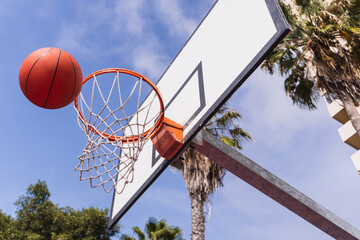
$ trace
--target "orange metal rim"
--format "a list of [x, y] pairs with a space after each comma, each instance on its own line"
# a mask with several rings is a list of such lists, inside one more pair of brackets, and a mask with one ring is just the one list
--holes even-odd
[[[149, 79], [142, 75], [136, 72], [130, 70], [118, 68], [107, 68], [109, 69], [104, 69], [94, 72], [83, 79], [83, 85], [95, 76], [108, 73], [121, 73], [131, 75], [140, 78], [148, 84], [155, 92], [158, 98], [160, 104], [160, 108], [159, 117], [155, 124], [154, 128], [155, 129], [151, 128], [143, 132], [142, 134], [125, 137], [123, 136], [114, 136], [103, 132], [96, 129], [90, 125], [89, 125], [89, 129], [93, 132], [111, 141], [121, 141], [122, 143], [126, 143], [137, 142], [145, 139], [149, 139], [153, 135], [157, 133], [164, 122], [164, 106], [162, 97], [160, 92], [154, 83], [152, 83]], [[85, 124], [89, 124], [87, 120], [84, 117], [79, 108], [79, 101], [77, 96], [74, 102], [75, 107], [79, 115], [80, 120]]]

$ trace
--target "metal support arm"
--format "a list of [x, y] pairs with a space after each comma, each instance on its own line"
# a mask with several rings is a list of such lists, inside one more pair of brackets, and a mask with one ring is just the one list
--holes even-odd
[[245, 156], [238, 151], [227, 145], [206, 131], [202, 130], [198, 135], [192, 145], [197, 151], [206, 156], [249, 184], [285, 207], [334, 238], [339, 240], [342, 239], [350, 240], [360, 239], [360, 231], [348, 223], [299, 191], [268, 171]]

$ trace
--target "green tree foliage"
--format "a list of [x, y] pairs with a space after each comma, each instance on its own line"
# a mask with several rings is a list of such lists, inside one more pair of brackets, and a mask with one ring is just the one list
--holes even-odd
[[320, 96], [319, 91], [326, 96], [327, 100], [340, 99], [348, 116], [358, 135], [360, 138], [360, 116], [356, 108], [360, 103], [360, 0], [279, 0], [280, 5], [287, 19], [293, 30], [276, 48], [267, 58], [261, 66], [272, 74], [277, 70], [285, 77], [284, 88], [287, 95], [292, 99], [293, 103], [301, 108], [311, 110], [316, 109], [316, 103]]
[[43, 236], [44, 239], [51, 239], [51, 234], [54, 230], [54, 225], [53, 223], [56, 217], [57, 213], [57, 209], [55, 205], [49, 200], [50, 196], [50, 193], [45, 182], [40, 182], [40, 180], [37, 184], [28, 186], [26, 195], [21, 196], [15, 203], [17, 207], [17, 215], [16, 224], [19, 230], [30, 233], [32, 234], [34, 239], [41, 239], [40, 236]]
[[278, 0], [287, 19], [293, 30], [277, 47], [269, 56], [265, 61], [262, 66], [272, 74], [277, 68], [281, 75], [286, 77], [284, 85], [285, 91], [292, 99], [294, 104], [311, 110], [316, 108], [315, 104], [318, 97], [317, 89], [324, 90], [329, 94], [341, 99], [348, 98], [352, 100], [357, 105], [360, 98], [360, 50], [360, 21], [356, 20], [360, 17], [360, 0], [332, 0], [326, 1], [318, 0], [298, 1], [290, 0], [286, 1]]
[[0, 240], [15, 239], [25, 239], [25, 235], [15, 227], [15, 221], [12, 217], [7, 215], [0, 210]]
[[[145, 225], [145, 233], [141, 231], [138, 227], [134, 227], [132, 228], [137, 237], [138, 240], [147, 240], [145, 239], [152, 240], [182, 240], [182, 231], [179, 227], [169, 226], [167, 225], [165, 220], [163, 219], [159, 221], [156, 218], [150, 217], [148, 221]], [[121, 240], [136, 240], [135, 238], [129, 235], [124, 234], [121, 236]]]
[[28, 188], [26, 194], [20, 197], [15, 203], [17, 207], [16, 216], [15, 220], [0, 211], [0, 240], [5, 239], [51, 240], [73, 240], [77, 239], [94, 240], [107, 240], [119, 233], [119, 228], [116, 227], [111, 230], [107, 230], [108, 216], [108, 210], [103, 210], [93, 207], [76, 210], [70, 207], [60, 207], [54, 204], [50, 199], [50, 193], [45, 182], [40, 180], [35, 184], [31, 184]]
[[215, 136], [228, 145], [235, 148], [240, 150], [242, 149], [241, 144], [243, 141], [253, 140], [251, 136], [245, 131], [240, 127], [239, 122], [242, 117], [240, 113], [236, 110], [229, 107], [227, 103], [225, 103], [205, 126], [205, 130], [206, 130]]

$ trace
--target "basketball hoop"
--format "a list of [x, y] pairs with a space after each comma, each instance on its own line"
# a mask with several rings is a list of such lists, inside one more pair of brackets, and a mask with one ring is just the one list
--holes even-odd
[[[121, 193], [127, 184], [132, 182], [134, 177], [134, 165], [141, 151], [148, 140], [152, 139], [154, 146], [162, 157], [170, 159], [182, 145], [182, 126], [164, 117], [164, 106], [162, 96], [156, 85], [144, 76], [133, 71], [117, 68], [110, 68], [97, 71], [84, 78], [82, 91], [75, 100], [75, 107], [78, 117], [78, 124], [87, 137], [87, 143], [82, 154], [78, 157], [80, 161], [75, 170], [80, 171], [80, 180], [89, 180], [92, 188], [102, 186], [106, 192], [110, 192], [114, 187], [117, 193]], [[88, 83], [88, 91], [84, 90], [84, 83]]]

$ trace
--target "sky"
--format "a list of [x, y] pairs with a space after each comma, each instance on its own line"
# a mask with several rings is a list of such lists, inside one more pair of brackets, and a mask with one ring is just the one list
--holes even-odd
[[[79, 181], [78, 172], [74, 171], [86, 140], [76, 121], [76, 113], [72, 105], [56, 110], [45, 110], [30, 103], [21, 92], [18, 81], [18, 73], [22, 62], [28, 54], [37, 49], [50, 46], [61, 48], [74, 56], [82, 68], [84, 76], [102, 68], [115, 67], [127, 68], [141, 73], [156, 82], [216, 0], [191, 1], [187, 0], [121, 0], [93, 1], [77, 0], [35, 1], [14, 0], [0, 2], [0, 102], [1, 116], [0, 173], [1, 177], [0, 188], [0, 210], [15, 217], [16, 212], [15, 201], [26, 192], [26, 188], [40, 179], [47, 182], [53, 203], [78, 209], [90, 207], [110, 208], [113, 194], [107, 194], [101, 189], [92, 189], [87, 181]], [[337, 131], [341, 125], [331, 118], [322, 99], [318, 101], [318, 110], [310, 112], [298, 109], [285, 94], [282, 85], [284, 80], [278, 76], [272, 76], [258, 69], [230, 99], [230, 105], [242, 114], [241, 126], [256, 140], [243, 144], [242, 153], [334, 213], [359, 229], [360, 217], [357, 210], [357, 205], [360, 199], [360, 178], [349, 157], [356, 151], [341, 141]], [[324, 233], [228, 172], [224, 180], [224, 186], [212, 196], [210, 217], [206, 225], [206, 239], [277, 239], [332, 239]], [[191, 228], [190, 201], [181, 174], [167, 169], [122, 218], [120, 222], [122, 232], [131, 234], [131, 227], [136, 226], [142, 228], [149, 216], [167, 220], [168, 224], [178, 226], [183, 230], [183, 237], [190, 240]]]

